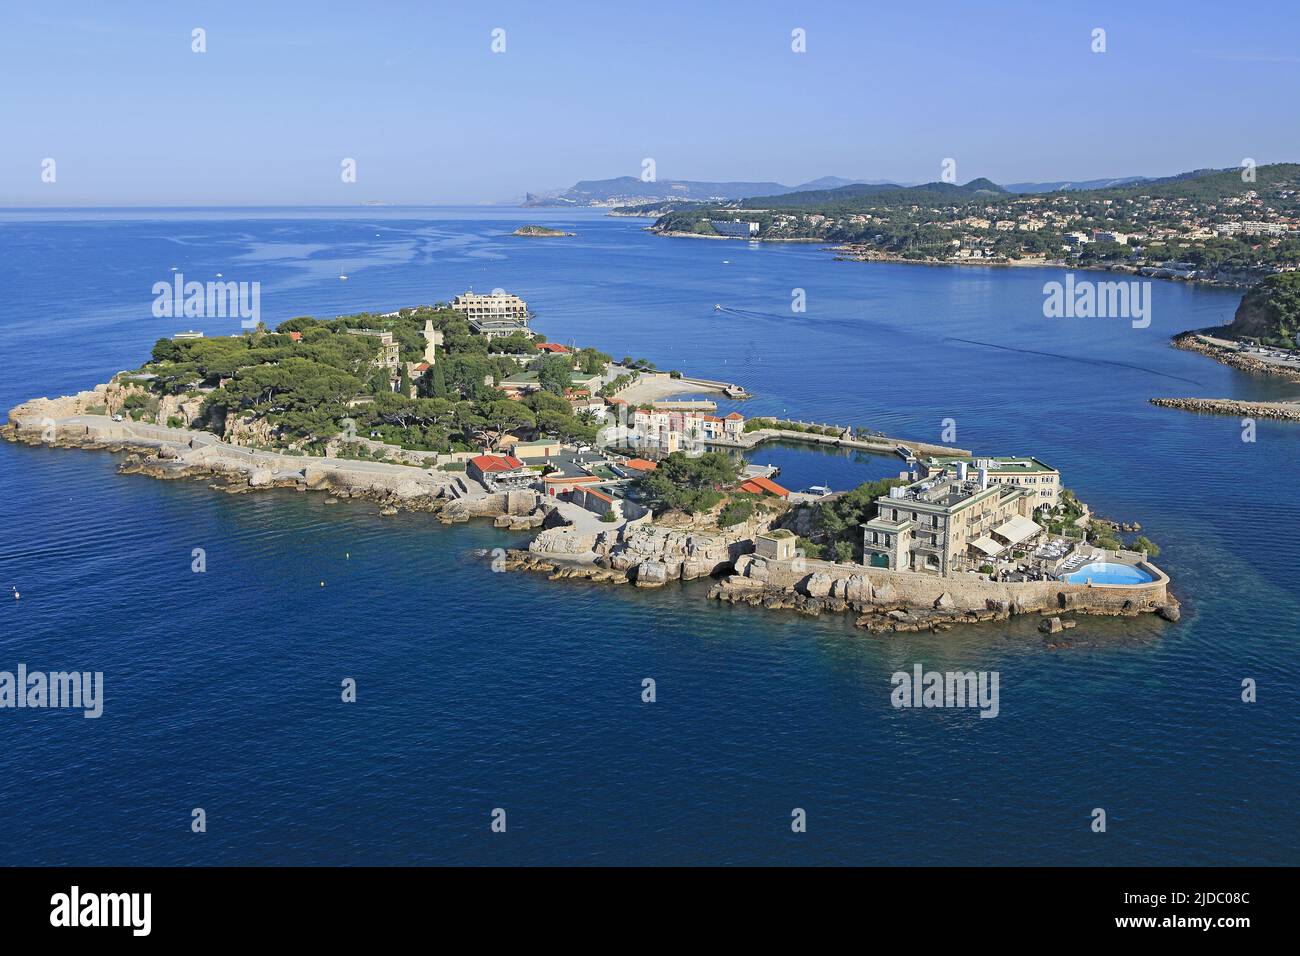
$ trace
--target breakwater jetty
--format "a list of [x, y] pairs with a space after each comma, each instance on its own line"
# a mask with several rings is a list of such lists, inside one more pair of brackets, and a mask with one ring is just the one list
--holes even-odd
[[773, 421], [772, 426], [752, 428], [736, 439], [724, 438], [711, 439], [706, 442], [711, 446], [750, 449], [768, 441], [784, 441], [861, 450], [879, 454], [896, 454], [906, 459], [922, 456], [974, 457], [971, 450], [932, 443], [877, 434], [859, 433], [848, 427], [830, 424], [795, 421]]
[[1286, 402], [1255, 402], [1230, 399], [1168, 398], [1152, 398], [1150, 404], [1160, 407], [1177, 409], [1196, 413], [1225, 415], [1246, 418], [1265, 418], [1300, 422], [1300, 401]]

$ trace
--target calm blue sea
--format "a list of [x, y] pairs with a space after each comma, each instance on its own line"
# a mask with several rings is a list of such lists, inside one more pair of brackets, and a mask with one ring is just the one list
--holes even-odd
[[[483, 524], [446, 528], [422, 516], [378, 517], [372, 504], [325, 506], [323, 496], [278, 492], [232, 497], [189, 483], [117, 475], [115, 455], [0, 445], [0, 669], [103, 670], [106, 710], [98, 721], [61, 711], [0, 710], [0, 864], [634, 864], [1277, 864], [1297, 861], [1296, 793], [1300, 426], [1261, 421], [1251, 444], [1236, 420], [1154, 409], [1155, 395], [1274, 397], [1299, 392], [1167, 347], [1171, 333], [1230, 319], [1237, 294], [1158, 282], [1149, 329], [1118, 320], [1045, 320], [1042, 285], [1060, 272], [843, 263], [819, 248], [655, 238], [637, 221], [571, 211], [377, 208], [358, 210], [0, 211], [0, 406], [85, 388], [141, 361], [155, 339], [195, 324], [151, 317], [152, 283], [172, 278], [260, 281], [264, 321], [396, 308], [502, 286], [527, 298], [545, 335], [745, 384], [757, 394], [745, 411], [857, 424], [933, 441], [953, 418], [959, 445], [987, 453], [1039, 455], [1102, 514], [1143, 524], [1184, 606], [1183, 620], [1081, 620], [1068, 649], [1047, 650], [1030, 620], [924, 636], [867, 637], [846, 617], [810, 618], [705, 602], [706, 581], [648, 592], [493, 573], [473, 551], [521, 541]], [[924, 667], [1000, 672], [1000, 715], [890, 707], [891, 672]], [[780, 464], [785, 484], [846, 486], [898, 472], [899, 460], [768, 447], [755, 460]], [[577, 231], [565, 240], [516, 239], [509, 232], [532, 221]], [[237, 321], [199, 322], [208, 335], [237, 332]], [[344, 677], [358, 681], [358, 703], [339, 702]], [[1240, 702], [1242, 679], [1258, 682], [1258, 703]], [[191, 573], [191, 549], [206, 549], [207, 573]], [[808, 832], [791, 833], [792, 809], [807, 810]], [[657, 681], [657, 703], [641, 703], [642, 678]], [[1094, 807], [1108, 812], [1107, 833], [1090, 832]], [[490, 833], [490, 813], [505, 808], [507, 833]], [[190, 832], [194, 807], [207, 811], [207, 833]], [[805, 290], [807, 313], [791, 313], [792, 290]]]

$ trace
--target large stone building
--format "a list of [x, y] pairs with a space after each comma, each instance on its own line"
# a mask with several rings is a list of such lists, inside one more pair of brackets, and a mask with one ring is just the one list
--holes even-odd
[[519, 297], [499, 289], [489, 294], [476, 294], [471, 291], [457, 296], [451, 301], [451, 308], [465, 315], [474, 331], [489, 340], [518, 333], [531, 334], [528, 326], [531, 316], [524, 301]]
[[1032, 520], [1034, 497], [1019, 485], [992, 483], [986, 471], [973, 478], [946, 475], [918, 480], [908, 485], [891, 488], [888, 495], [877, 499], [877, 516], [863, 526], [864, 561], [870, 565], [900, 571], [925, 571], [946, 575], [959, 571], [973, 570], [1012, 547], [1025, 544], [1042, 531]]
[[989, 483], [1014, 485], [1024, 488], [1032, 494], [1035, 508], [1056, 507], [1060, 500], [1061, 482], [1058, 470], [1031, 456], [1004, 456], [969, 459], [950, 457], [931, 457], [920, 460], [921, 473], [927, 478], [933, 479], [943, 475], [965, 477], [969, 474], [978, 474], [981, 469], [987, 472]]

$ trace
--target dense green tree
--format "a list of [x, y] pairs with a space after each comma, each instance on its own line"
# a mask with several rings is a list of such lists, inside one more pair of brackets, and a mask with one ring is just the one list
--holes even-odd
[[571, 360], [568, 356], [548, 355], [536, 361], [535, 366], [538, 376], [538, 381], [543, 391], [558, 395], [563, 395], [567, 389], [571, 387], [572, 375], [572, 369]]

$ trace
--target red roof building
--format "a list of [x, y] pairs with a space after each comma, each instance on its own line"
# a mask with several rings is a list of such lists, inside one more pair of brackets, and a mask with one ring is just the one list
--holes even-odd
[[491, 490], [500, 487], [508, 488], [524, 487], [533, 483], [539, 476], [525, 465], [517, 458], [511, 455], [483, 454], [469, 460], [466, 466], [466, 472], [469, 477], [481, 482]]
[[523, 463], [518, 459], [510, 455], [504, 455], [484, 454], [471, 459], [469, 463], [473, 465], [484, 474], [514, 470], [523, 467]]
[[658, 466], [656, 462], [640, 458], [632, 458], [623, 463], [624, 467], [630, 469], [643, 472], [654, 471]]
[[789, 497], [789, 490], [764, 477], [759, 476], [748, 479], [740, 485], [740, 490], [752, 494], [767, 494], [784, 499]]
[[541, 343], [537, 344], [537, 350], [554, 354], [570, 354], [570, 349], [563, 345], [558, 343], [551, 343]]

